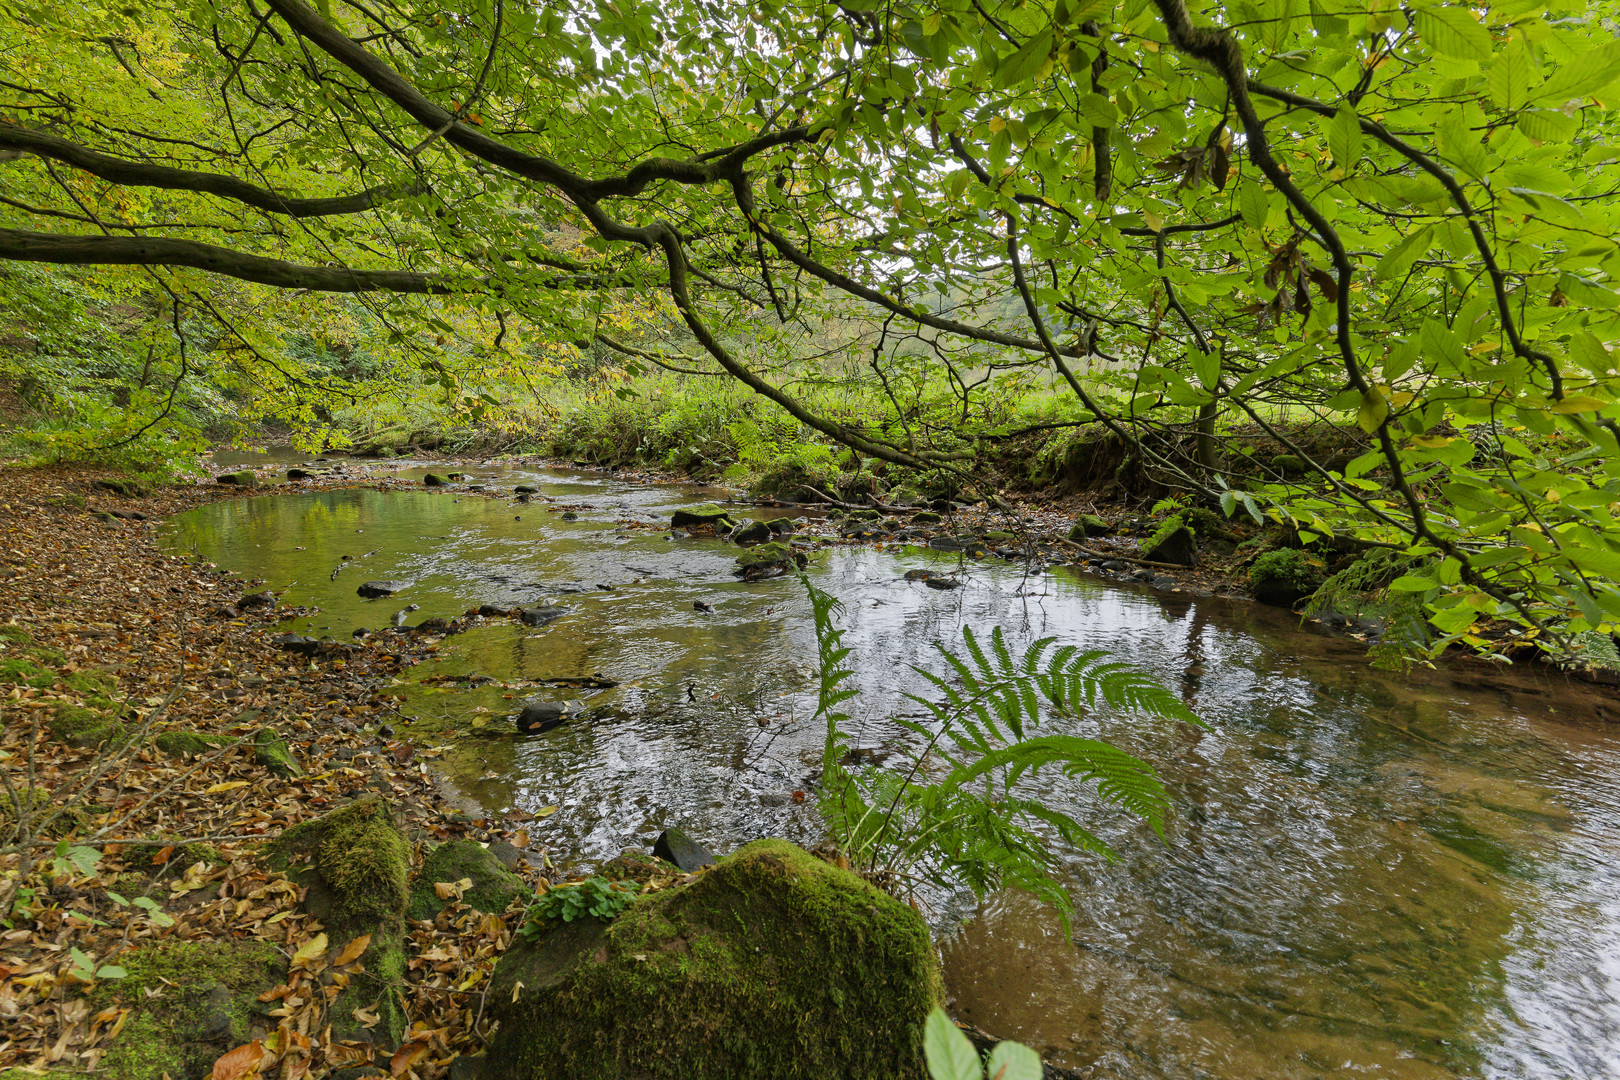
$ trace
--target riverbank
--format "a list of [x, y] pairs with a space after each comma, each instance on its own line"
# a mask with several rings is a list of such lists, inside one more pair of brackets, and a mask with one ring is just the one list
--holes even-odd
[[[238, 602], [256, 593], [256, 583], [158, 550], [154, 528], [164, 516], [243, 493], [221, 485], [140, 489], [94, 471], [5, 468], [0, 473], [0, 709], [8, 807], [0, 812], [0, 887], [8, 907], [0, 966], [0, 1069], [47, 1069], [69, 1075], [100, 1066], [132, 1080], [153, 1080], [173, 1066], [160, 1053], [142, 1060], [138, 1025], [154, 1023], [127, 989], [213, 979], [231, 996], [235, 958], [269, 957], [282, 966], [338, 949], [299, 902], [304, 890], [259, 861], [261, 843], [369, 792], [389, 799], [416, 867], [430, 845], [460, 838], [486, 843], [531, 883], [543, 873], [548, 853], [530, 843], [522, 822], [474, 819], [448, 800], [429, 768], [437, 749], [394, 734], [395, 705], [382, 686], [412, 659], [396, 643], [359, 643], [320, 663], [278, 647], [264, 629], [288, 613], [273, 602]], [[511, 937], [504, 924], [455, 903], [435, 920], [407, 924], [403, 987], [419, 1077], [442, 1076], [454, 1055], [482, 1043], [475, 1026], [480, 985]], [[262, 1067], [293, 1077], [367, 1065], [376, 1051], [331, 1033], [326, 998], [289, 979], [262, 987], [270, 997], [253, 1005]], [[154, 956], [200, 965], [198, 972], [153, 967]]]

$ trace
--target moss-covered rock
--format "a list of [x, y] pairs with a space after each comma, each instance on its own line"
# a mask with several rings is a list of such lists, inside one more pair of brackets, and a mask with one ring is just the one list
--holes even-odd
[[462, 894], [462, 901], [478, 911], [498, 914], [504, 912], [514, 899], [529, 891], [523, 880], [502, 865], [492, 853], [475, 840], [456, 840], [439, 845], [426, 858], [411, 889], [407, 917], [413, 920], [432, 920], [450, 901], [439, 898], [434, 888], [435, 882], [453, 883], [469, 878], [472, 883]]
[[44, 499], [44, 505], [48, 507], [83, 510], [86, 506], [86, 499], [82, 494], [68, 493]]
[[83, 747], [96, 747], [122, 738], [125, 732], [124, 724], [108, 713], [116, 708], [110, 700], [91, 698], [85, 706], [64, 705], [56, 708], [49, 723], [52, 737], [70, 746]]
[[231, 741], [223, 737], [199, 734], [195, 732], [175, 730], [162, 732], [154, 737], [153, 744], [158, 750], [166, 755], [174, 757], [196, 755], [210, 752]]
[[786, 543], [779, 541], [771, 541], [741, 553], [736, 557], [737, 569], [733, 572], [749, 580], [756, 580], [789, 572], [795, 568], [801, 568], [808, 562], [804, 555], [796, 552]]
[[237, 471], [216, 476], [217, 483], [242, 487], [252, 487], [257, 485], [258, 481], [255, 473], [251, 468]]
[[1088, 514], [1081, 514], [1076, 519], [1067, 536], [1070, 541], [1078, 543], [1090, 537], [1104, 535], [1111, 531], [1111, 527], [1106, 520], [1096, 515]]
[[216, 848], [205, 843], [184, 841], [178, 838], [160, 840], [127, 845], [121, 855], [133, 870], [149, 873], [155, 868], [173, 863], [188, 867], [198, 862], [203, 862], [212, 865], [222, 865], [228, 861]]
[[274, 775], [285, 778], [301, 775], [302, 769], [287, 744], [273, 729], [267, 727], [258, 729], [253, 738], [256, 764], [267, 769]]
[[1198, 559], [1198, 548], [1196, 536], [1180, 513], [1166, 520], [1142, 545], [1142, 557], [1147, 560], [1183, 566], [1196, 566]]
[[98, 487], [126, 497], [143, 497], [151, 493], [151, 485], [139, 479], [131, 477], [110, 477], [100, 479], [96, 481]]
[[1290, 608], [1300, 600], [1314, 593], [1324, 582], [1326, 576], [1323, 561], [1299, 549], [1279, 549], [1260, 556], [1251, 566], [1249, 574], [1250, 593], [1260, 602]]
[[171, 1078], [206, 1077], [220, 1055], [276, 1027], [267, 1011], [275, 1006], [260, 1003], [257, 996], [284, 980], [288, 963], [277, 950], [264, 942], [215, 940], [154, 944], [122, 955], [117, 962], [127, 970], [125, 979], [99, 982], [92, 995], [94, 1005], [104, 1007], [114, 1001], [133, 1010], [101, 1063], [101, 1072], [118, 1080], [158, 1080], [166, 1074]]
[[725, 509], [712, 503], [683, 508], [674, 512], [671, 519], [672, 528], [688, 528], [704, 526], [734, 528], [736, 523]]
[[488, 1001], [499, 1022], [483, 1080], [520, 1080], [543, 1075], [588, 1080], [613, 1077], [672, 1078], [903, 1080], [925, 1076], [920, 1039], [925, 1018], [941, 996], [940, 976], [928, 929], [916, 911], [849, 873], [826, 864], [783, 840], [753, 842], [688, 883], [641, 898], [609, 925], [589, 918], [555, 926], [535, 943], [519, 943], [500, 960]]
[[943, 516], [938, 513], [931, 511], [925, 510], [916, 512], [911, 516], [910, 521], [915, 524], [938, 524], [943, 522]]
[[1308, 466], [1301, 457], [1291, 454], [1276, 454], [1271, 459], [1271, 465], [1276, 471], [1285, 475], [1299, 475], [1308, 472]]
[[655, 856], [651, 856], [639, 851], [626, 851], [602, 866], [594, 875], [612, 881], [632, 881], [643, 886], [655, 878], [681, 876], [683, 872], [675, 865]]
[[[319, 819], [297, 825], [267, 845], [266, 854], [273, 866], [296, 871], [296, 879], [309, 889], [304, 906], [324, 924], [333, 947], [339, 948], [361, 935], [370, 934], [372, 939], [362, 957], [364, 968], [332, 1004], [330, 1014], [338, 1038], [396, 1044], [405, 1030], [406, 1019], [399, 989], [404, 974], [403, 919], [408, 900], [409, 852], [405, 839], [396, 826], [386, 801], [370, 794]], [[356, 1008], [375, 1009], [382, 1021], [368, 1031], [352, 1016]]]

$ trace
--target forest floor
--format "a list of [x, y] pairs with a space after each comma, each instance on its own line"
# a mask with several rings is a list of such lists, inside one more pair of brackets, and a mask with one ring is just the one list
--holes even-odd
[[[207, 565], [161, 552], [154, 536], [158, 519], [202, 503], [244, 493], [219, 486], [179, 486], [128, 496], [101, 485], [119, 478], [91, 471], [0, 467], [0, 868], [0, 962], [0, 1077], [13, 1067], [77, 1074], [96, 1067], [131, 1014], [112, 989], [132, 953], [157, 942], [262, 941], [292, 962], [290, 981], [267, 991], [277, 1029], [213, 1071], [215, 1080], [261, 1073], [288, 1079], [371, 1063], [397, 1076], [440, 1077], [457, 1053], [482, 1043], [476, 1025], [484, 981], [511, 936], [507, 925], [454, 903], [436, 921], [408, 923], [406, 994], [411, 1027], [397, 1054], [374, 1063], [370, 1046], [334, 1040], [316, 972], [328, 964], [321, 925], [300, 908], [301, 889], [264, 865], [255, 852], [264, 841], [369, 791], [386, 795], [400, 819], [416, 865], [430, 844], [459, 837], [514, 845], [516, 871], [533, 883], [548, 863], [519, 821], [481, 821], [461, 812], [438, 787], [428, 762], [439, 751], [393, 735], [394, 704], [384, 686], [412, 658], [391, 642], [359, 646], [339, 659], [318, 662], [278, 649], [264, 629], [286, 614], [268, 603], [225, 618], [217, 610], [253, 591], [250, 584]], [[291, 751], [292, 770], [264, 745], [266, 728]]]

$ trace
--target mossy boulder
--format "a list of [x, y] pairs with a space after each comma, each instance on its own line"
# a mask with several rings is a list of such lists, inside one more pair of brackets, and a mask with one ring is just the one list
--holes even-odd
[[100, 479], [96, 481], [98, 487], [125, 497], [143, 497], [151, 493], [151, 486], [142, 480], [126, 477], [110, 477]]
[[53, 738], [68, 745], [78, 747], [97, 747], [122, 738], [125, 732], [124, 725], [114, 716], [108, 714], [116, 711], [115, 703], [105, 699], [91, 698], [86, 706], [65, 705], [56, 707], [48, 724]]
[[932, 511], [925, 510], [917, 512], [911, 516], [910, 521], [914, 524], [938, 524], [942, 523], [944, 519], [942, 515]]
[[514, 899], [529, 891], [523, 880], [502, 865], [495, 855], [476, 841], [456, 840], [439, 845], [427, 856], [412, 887], [406, 915], [413, 920], [431, 920], [451, 901], [439, 898], [434, 887], [435, 883], [453, 883], [470, 878], [472, 883], [462, 894], [462, 901], [478, 911], [496, 914], [504, 912]]
[[488, 1000], [499, 1026], [482, 1080], [523, 1080], [540, 1075], [592, 1080], [633, 1076], [647, 1080], [670, 1078], [902, 1080], [925, 1077], [921, 1041], [924, 1019], [941, 998], [941, 981], [928, 927], [913, 908], [782, 840], [752, 842], [688, 883], [640, 898], [609, 924], [590, 918], [553, 926], [536, 942], [519, 942], [500, 960]]
[[242, 487], [252, 487], [257, 485], [258, 481], [255, 471], [248, 469], [222, 474], [215, 478], [218, 484]]
[[722, 525], [728, 529], [735, 527], [736, 523], [725, 509], [711, 503], [683, 508], [672, 513], [671, 526], [677, 528], [707, 527], [716, 528]]
[[1326, 574], [1322, 560], [1298, 549], [1279, 549], [1260, 556], [1250, 567], [1249, 584], [1251, 595], [1262, 603], [1291, 608], [1302, 599], [1314, 593], [1323, 584]]
[[755, 520], [740, 526], [730, 534], [730, 540], [740, 545], [753, 545], [763, 543], [771, 539], [773, 535], [771, 528], [765, 521]]
[[1142, 558], [1152, 561], [1190, 567], [1196, 565], [1198, 560], [1198, 547], [1196, 537], [1192, 529], [1187, 526], [1180, 515], [1175, 515], [1166, 521], [1142, 546]]
[[259, 995], [284, 981], [288, 962], [273, 946], [257, 941], [207, 941], [179, 941], [147, 946], [124, 954], [116, 961], [127, 970], [126, 978], [99, 982], [92, 994], [92, 1006], [105, 1007], [115, 1002], [132, 1010], [101, 1063], [100, 1072], [118, 1080], [158, 1080], [166, 1074], [172, 1078], [209, 1076], [214, 1062], [228, 1050], [263, 1036], [277, 1026], [267, 1012], [277, 1006], [258, 1002]]
[[1308, 467], [1305, 461], [1297, 455], [1287, 453], [1274, 455], [1270, 462], [1274, 470], [1285, 475], [1300, 475], [1308, 472]]
[[1076, 519], [1067, 536], [1071, 542], [1080, 542], [1090, 537], [1104, 535], [1111, 531], [1111, 527], [1106, 520], [1096, 515], [1088, 514], [1081, 514]]
[[195, 732], [175, 730], [162, 732], [154, 737], [153, 744], [163, 754], [173, 757], [193, 756], [211, 752], [231, 741], [223, 736], [204, 735]]
[[287, 743], [270, 727], [258, 729], [253, 739], [256, 764], [265, 768], [276, 776], [284, 778], [294, 777], [302, 774], [302, 769]]
[[734, 572], [746, 580], [752, 581], [781, 575], [803, 567], [808, 560], [804, 555], [795, 551], [786, 543], [779, 541], [771, 541], [739, 554], [736, 559], [737, 567]]
[[[361, 958], [365, 968], [333, 1002], [330, 1011], [334, 1033], [340, 1038], [396, 1045], [405, 1030], [406, 1018], [399, 988], [404, 977], [404, 913], [409, 900], [409, 850], [386, 802], [377, 795], [367, 795], [325, 816], [290, 828], [267, 846], [266, 854], [273, 867], [295, 871], [295, 880], [309, 888], [304, 906], [324, 924], [333, 948], [339, 948], [367, 933], [372, 938]], [[366, 1029], [352, 1016], [357, 1008], [375, 1009], [381, 1020], [373, 1029]]]
[[131, 869], [145, 873], [152, 873], [154, 868], [174, 863], [182, 867], [189, 867], [200, 861], [211, 866], [223, 865], [227, 860], [219, 851], [209, 844], [198, 842], [186, 842], [178, 838], [161, 839], [128, 845], [123, 849], [122, 856]]

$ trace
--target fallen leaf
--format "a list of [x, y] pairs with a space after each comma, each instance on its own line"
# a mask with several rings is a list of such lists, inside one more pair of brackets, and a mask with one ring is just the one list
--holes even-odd
[[249, 786], [249, 782], [241, 780], [217, 783], [205, 789], [205, 794], [217, 794], [239, 789]]
[[394, 1054], [390, 1063], [390, 1070], [392, 1075], [397, 1077], [408, 1071], [415, 1063], [428, 1053], [429, 1048], [428, 1043], [421, 1041], [414, 1041], [402, 1045]]
[[224, 1054], [214, 1064], [209, 1080], [236, 1080], [257, 1073], [264, 1054], [263, 1046], [257, 1039], [250, 1043], [239, 1047]]
[[310, 939], [297, 949], [293, 957], [293, 967], [301, 966], [307, 967], [326, 953], [328, 942], [327, 935], [323, 932]]
[[366, 949], [369, 945], [372, 935], [366, 934], [352, 940], [341, 952], [333, 962], [335, 966], [342, 966], [350, 963], [357, 959]]

